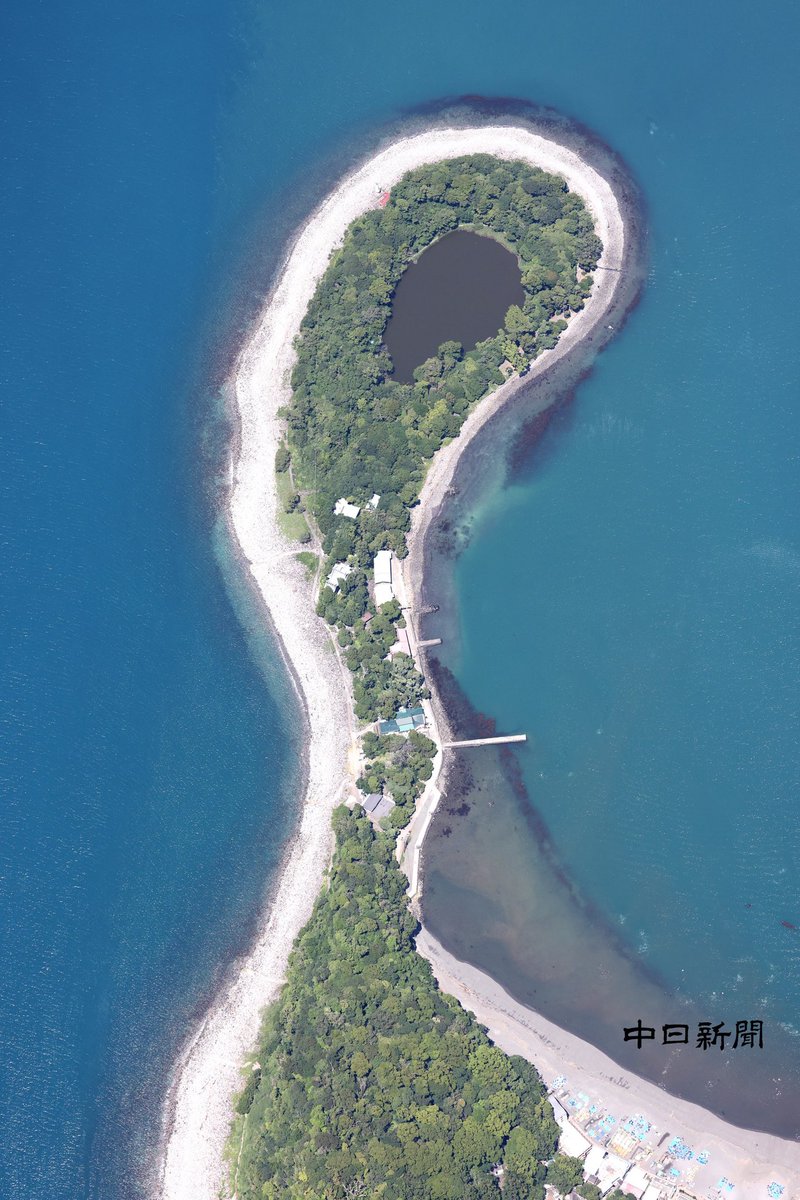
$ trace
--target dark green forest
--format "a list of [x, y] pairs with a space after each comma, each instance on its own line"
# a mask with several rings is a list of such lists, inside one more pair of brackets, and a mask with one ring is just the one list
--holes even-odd
[[[353, 814], [344, 806], [334, 812], [336, 848], [329, 881], [290, 957], [288, 979], [278, 1002], [267, 1016], [258, 1055], [260, 1070], [251, 1071], [239, 1102], [240, 1126], [231, 1141], [235, 1160], [242, 1145], [236, 1184], [241, 1200], [500, 1200], [501, 1192], [492, 1168], [503, 1165], [503, 1200], [541, 1200], [548, 1162], [556, 1154], [557, 1130], [539, 1075], [523, 1058], [509, 1057], [492, 1045], [475, 1019], [438, 990], [429, 964], [413, 950], [416, 923], [404, 894], [407, 884], [393, 854], [394, 838], [375, 830], [359, 808]], [[563, 1184], [581, 1181], [580, 1164], [560, 1156], [549, 1166], [550, 1180]]]

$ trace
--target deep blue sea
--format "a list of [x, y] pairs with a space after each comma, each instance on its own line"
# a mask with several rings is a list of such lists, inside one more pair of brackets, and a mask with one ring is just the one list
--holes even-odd
[[[789, 319], [798, 210], [796, 9], [784, 0], [766, 14], [739, 0], [728, 5], [565, 2], [555, 10], [511, 0], [500, 10], [477, 3], [289, 5], [213, 0], [63, 5], [8, 0], [0, 13], [2, 116], [3, 461], [2, 520], [4, 629], [2, 693], [0, 1197], [116, 1200], [143, 1195], [139, 1180], [157, 1139], [160, 1095], [181, 1037], [248, 934], [291, 824], [298, 777], [298, 710], [268, 637], [255, 634], [215, 530], [215, 475], [225, 457], [218, 398], [220, 378], [265, 286], [290, 225], [374, 127], [436, 97], [466, 93], [519, 96], [553, 106], [589, 124], [627, 159], [651, 206], [652, 273], [643, 305], [580, 393], [548, 452], [502, 496], [485, 496], [469, 551], [459, 562], [462, 685], [476, 705], [536, 736], [523, 770], [571, 872], [596, 903], [670, 979], [681, 969], [698, 992], [730, 985], [732, 956], [747, 947], [746, 986], [790, 1024], [796, 1011], [800, 946], [778, 922], [800, 922], [797, 894], [797, 542], [798, 350]], [[513, 562], [512, 621], [493, 626], [488, 589], [507, 585]]]

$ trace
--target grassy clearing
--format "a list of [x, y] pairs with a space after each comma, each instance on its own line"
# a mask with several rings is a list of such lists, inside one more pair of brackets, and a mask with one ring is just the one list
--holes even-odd
[[295, 556], [303, 565], [306, 569], [311, 577], [315, 575], [319, 559], [315, 553], [307, 551], [302, 551]]
[[288, 540], [301, 541], [310, 531], [304, 514], [298, 511], [286, 512], [286, 506], [290, 499], [296, 493], [289, 471], [276, 474], [276, 479], [278, 499], [278, 522], [281, 532]]

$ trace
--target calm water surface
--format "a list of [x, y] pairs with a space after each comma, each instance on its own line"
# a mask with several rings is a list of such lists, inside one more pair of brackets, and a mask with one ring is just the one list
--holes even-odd
[[458, 341], [467, 352], [479, 342], [494, 336], [503, 325], [508, 307], [525, 302], [517, 258], [496, 240], [462, 230], [445, 235], [427, 250], [403, 274], [395, 294], [392, 315], [386, 329], [385, 340], [394, 364], [394, 378], [401, 382], [413, 382], [413, 370], [436, 353], [443, 341]]

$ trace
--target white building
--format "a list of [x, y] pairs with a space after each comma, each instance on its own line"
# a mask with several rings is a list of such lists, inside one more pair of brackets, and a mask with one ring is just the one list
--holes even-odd
[[334, 593], [338, 590], [339, 584], [353, 572], [353, 566], [346, 562], [340, 562], [335, 564], [326, 580], [327, 586], [331, 588]]
[[377, 551], [374, 562], [374, 575], [376, 583], [392, 583], [392, 560], [393, 556], [391, 550], [383, 550]]
[[607, 1153], [597, 1172], [599, 1190], [604, 1194], [620, 1184], [631, 1164], [626, 1160], [614, 1154]]
[[377, 509], [380, 499], [380, 494], [374, 494], [368, 502], [367, 507], [373, 510]]
[[359, 514], [361, 508], [349, 502], [344, 498], [339, 498], [334, 505], [334, 514], [342, 515], [355, 520]]
[[587, 1179], [596, 1178], [599, 1189], [604, 1194], [620, 1184], [631, 1165], [629, 1161], [606, 1151], [603, 1146], [593, 1144], [584, 1162], [584, 1174]]
[[625, 1178], [625, 1191], [632, 1194], [639, 1200], [647, 1190], [649, 1183], [648, 1177], [645, 1173], [641, 1166], [637, 1164], [631, 1167]]
[[591, 1147], [592, 1143], [577, 1129], [568, 1122], [561, 1128], [559, 1139], [559, 1152], [571, 1157], [582, 1158]]
[[560, 1152], [569, 1156], [582, 1158], [593, 1145], [577, 1128], [570, 1123], [567, 1111], [561, 1103], [555, 1096], [551, 1096], [550, 1101], [553, 1108], [555, 1121], [560, 1127], [559, 1148]]
[[586, 1158], [584, 1164], [584, 1174], [587, 1179], [592, 1176], [599, 1176], [599, 1172], [606, 1153], [604, 1147], [597, 1145], [592, 1145]]
[[375, 605], [379, 608], [383, 605], [391, 602], [394, 598], [394, 594], [390, 584], [376, 584], [374, 589], [375, 599]]
[[377, 552], [374, 562], [374, 576], [375, 584], [374, 589], [375, 603], [378, 608], [394, 599], [394, 592], [392, 584], [392, 560], [393, 556], [391, 550], [382, 550]]

